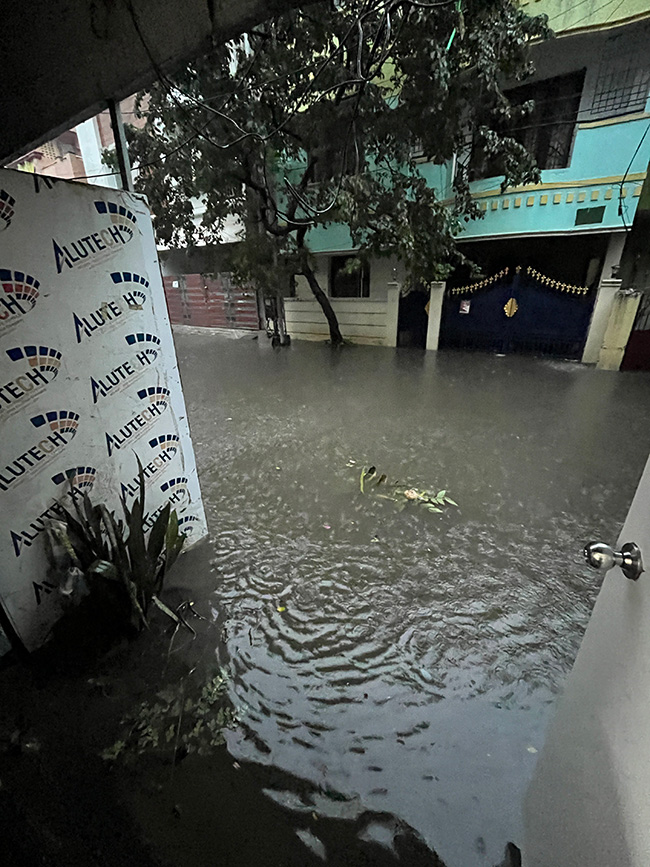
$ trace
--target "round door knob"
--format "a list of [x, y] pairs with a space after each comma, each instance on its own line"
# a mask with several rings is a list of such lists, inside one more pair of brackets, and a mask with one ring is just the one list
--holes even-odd
[[584, 548], [584, 555], [589, 565], [594, 568], [607, 571], [618, 564], [613, 548], [605, 543], [599, 542], [591, 542]]
[[584, 547], [584, 555], [587, 562], [591, 567], [607, 571], [618, 565], [629, 580], [637, 580], [644, 570], [642, 560], [640, 548], [634, 543], [627, 543], [623, 545], [620, 552], [616, 552], [611, 546], [601, 542], [591, 542]]

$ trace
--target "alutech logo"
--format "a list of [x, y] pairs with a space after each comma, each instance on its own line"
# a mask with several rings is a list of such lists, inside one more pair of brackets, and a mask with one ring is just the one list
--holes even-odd
[[143, 409], [118, 430], [111, 433], [105, 432], [108, 455], [110, 456], [116, 451], [131, 443], [144, 434], [147, 430], [167, 409], [169, 397], [169, 389], [159, 386], [153, 386], [138, 391], [137, 394], [144, 405]]
[[88, 466], [71, 467], [63, 472], [58, 473], [52, 476], [52, 481], [55, 485], [60, 486], [65, 485], [68, 491], [90, 493], [95, 482], [97, 473], [96, 468]]
[[169, 451], [172, 455], [176, 454], [179, 447], [179, 436], [176, 434], [168, 433], [149, 440], [149, 444], [152, 449], [161, 451], [162, 452]]
[[[153, 483], [154, 477], [167, 467], [174, 457], [174, 453], [170, 451], [163, 451], [154, 456], [148, 463], [142, 465], [142, 469], [145, 482], [145, 487]], [[121, 493], [125, 500], [135, 496], [139, 493], [139, 472], [127, 483], [121, 483]]]
[[0, 412], [7, 416], [21, 409], [28, 403], [44, 392], [46, 386], [54, 380], [58, 374], [61, 365], [62, 353], [54, 348], [41, 345], [25, 345], [10, 348], [6, 350], [7, 356], [15, 363], [17, 368], [16, 375], [11, 380], [0, 387]]
[[183, 533], [187, 536], [193, 535], [198, 529], [200, 522], [198, 517], [193, 515], [189, 515], [183, 516], [178, 520], [178, 525], [179, 531]]
[[187, 477], [176, 477], [164, 483], [160, 486], [161, 491], [167, 495], [165, 502], [152, 512], [146, 515], [143, 524], [145, 530], [151, 529], [158, 515], [168, 502], [173, 508], [181, 512], [185, 510], [189, 502], [189, 494], [187, 488]]
[[[65, 496], [74, 497], [80, 496], [84, 492], [88, 493], [92, 488], [96, 475], [96, 471], [94, 467], [81, 466], [72, 468], [54, 475], [51, 481], [60, 488], [59, 499], [43, 510], [24, 528], [19, 531], [10, 530], [15, 557], [19, 557], [25, 548], [31, 547], [45, 528], [49, 520], [63, 516], [61, 501]], [[41, 601], [37, 593], [37, 602]]]
[[90, 380], [92, 397], [94, 405], [100, 399], [110, 394], [118, 392], [150, 367], [156, 360], [159, 354], [160, 338], [153, 334], [142, 332], [137, 332], [124, 337], [127, 345], [137, 350], [134, 356], [113, 367], [111, 371], [96, 379], [92, 376]]
[[39, 296], [40, 282], [33, 276], [21, 271], [15, 271], [7, 269], [0, 269], [0, 324], [15, 324], [33, 309]]
[[189, 495], [187, 481], [187, 477], [182, 476], [174, 478], [161, 484], [160, 489], [162, 493], [167, 495], [169, 501], [173, 504], [189, 500]]
[[29, 420], [36, 429], [42, 429], [43, 438], [8, 464], [0, 472], [0, 491], [6, 491], [16, 486], [29, 477], [37, 466], [52, 459], [57, 451], [67, 445], [74, 437], [78, 428], [79, 418], [78, 414], [69, 410], [58, 410], [35, 416]]
[[83, 237], [60, 244], [56, 239], [52, 239], [55, 261], [58, 275], [64, 268], [87, 267], [91, 262], [103, 259], [120, 249], [132, 239], [137, 218], [128, 208], [110, 202], [96, 201], [94, 205], [97, 215], [109, 217], [109, 224]]
[[75, 312], [72, 313], [77, 343], [81, 343], [84, 338], [89, 338], [100, 331], [104, 333], [121, 324], [121, 318], [124, 314], [142, 310], [147, 297], [144, 291], [140, 288], [129, 288], [129, 283], [137, 284], [138, 287], [149, 287], [147, 279], [137, 274], [129, 272], [115, 272], [110, 275], [114, 284], [123, 284], [121, 297], [105, 302], [98, 308], [93, 311], [81, 315]]

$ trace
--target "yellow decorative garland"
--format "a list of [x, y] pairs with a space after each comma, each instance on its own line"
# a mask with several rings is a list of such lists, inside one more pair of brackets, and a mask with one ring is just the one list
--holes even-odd
[[561, 281], [552, 279], [542, 274], [531, 267], [527, 267], [526, 271], [529, 276], [550, 287], [565, 292], [570, 292], [573, 294], [579, 294], [586, 295], [590, 288], [565, 283]]
[[[525, 270], [529, 276], [546, 286], [553, 289], [574, 294], [585, 295], [589, 292], [589, 288], [565, 283], [561, 281], [550, 278], [538, 271], [528, 266]], [[471, 294], [492, 285], [509, 273], [509, 268], [507, 266], [499, 272], [478, 282], [461, 287], [456, 287], [451, 289], [451, 294], [457, 295], [466, 294]], [[516, 273], [520, 273], [522, 267], [517, 265]]]
[[509, 273], [509, 268], [507, 267], [501, 271], [488, 278], [486, 278], [479, 282], [462, 287], [458, 287], [451, 289], [451, 294], [470, 294], [480, 289], [490, 286]]

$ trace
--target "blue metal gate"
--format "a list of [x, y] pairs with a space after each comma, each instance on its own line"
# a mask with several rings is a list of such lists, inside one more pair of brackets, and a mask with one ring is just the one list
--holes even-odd
[[550, 278], [531, 268], [513, 268], [506, 268], [491, 277], [466, 286], [448, 288], [443, 307], [440, 338], [440, 348], [454, 348], [501, 353], [531, 353], [573, 358], [581, 358], [596, 293], [588, 288], [567, 284]]

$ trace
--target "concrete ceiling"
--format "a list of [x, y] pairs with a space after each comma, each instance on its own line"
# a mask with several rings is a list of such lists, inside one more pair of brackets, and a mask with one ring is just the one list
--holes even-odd
[[277, 13], [315, 0], [137, 0], [3, 0], [1, 25], [3, 68], [0, 78], [0, 166], [103, 109], [108, 98], [119, 100], [149, 85], [156, 77], [156, 67], [168, 72], [205, 50], [214, 42], [224, 42]]

